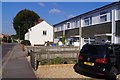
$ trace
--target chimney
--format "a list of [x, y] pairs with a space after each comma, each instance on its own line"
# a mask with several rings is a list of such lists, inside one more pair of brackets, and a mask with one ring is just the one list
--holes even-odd
[[42, 22], [43, 20], [44, 22], [44, 19], [40, 19], [40, 18], [35, 22], [35, 26], [36, 25]]
[[45, 20], [39, 18], [38, 21], [38, 23], [40, 23]]

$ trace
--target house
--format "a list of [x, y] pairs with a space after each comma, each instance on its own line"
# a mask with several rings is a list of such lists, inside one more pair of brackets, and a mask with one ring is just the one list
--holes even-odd
[[60, 38], [64, 35], [69, 42], [72, 41], [72, 42], [79, 41], [80, 43], [79, 47], [80, 46], [81, 48], [84, 44], [88, 43], [97, 42], [105, 42], [116, 43], [120, 43], [120, 2], [116, 2], [109, 4], [97, 9], [91, 11], [86, 13], [82, 14], [79, 15], [69, 19], [61, 22], [54, 25], [55, 37], [56, 38], [62, 39]]
[[0, 34], [0, 45], [2, 42], [3, 36], [4, 35]]
[[0, 34], [0, 35], [1, 40], [4, 36], [3, 34]]
[[53, 26], [52, 26], [45, 21], [44, 20], [40, 20], [42, 21], [38, 21], [40, 22], [31, 28], [27, 30], [29, 31], [25, 34], [25, 40], [29, 40], [32, 46], [33, 44], [34, 46], [37, 45], [44, 45], [46, 41], [47, 43], [48, 41], [52, 43], [53, 41]]
[[0, 34], [0, 43], [7, 43], [11, 42], [11, 40], [10, 35], [6, 34]]

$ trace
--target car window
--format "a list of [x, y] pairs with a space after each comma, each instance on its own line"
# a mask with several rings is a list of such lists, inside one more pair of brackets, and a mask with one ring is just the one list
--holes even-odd
[[94, 55], [100, 56], [104, 56], [104, 55], [106, 52], [106, 47], [102, 45], [85, 45], [84, 47], [83, 45], [82, 51], [81, 49], [80, 54], [90, 56], [96, 56]]

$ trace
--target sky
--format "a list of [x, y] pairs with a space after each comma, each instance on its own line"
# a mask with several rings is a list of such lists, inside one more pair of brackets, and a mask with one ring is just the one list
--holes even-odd
[[36, 13], [47, 22], [52, 25], [53, 25], [60, 22], [70, 18], [87, 12], [103, 6], [111, 3], [109, 2], [2, 2], [2, 32], [3, 34], [7, 34], [11, 35], [16, 34], [16, 33], [13, 27], [13, 20], [15, 16], [16, 16], [18, 12], [24, 9], [28, 9], [35, 12]]

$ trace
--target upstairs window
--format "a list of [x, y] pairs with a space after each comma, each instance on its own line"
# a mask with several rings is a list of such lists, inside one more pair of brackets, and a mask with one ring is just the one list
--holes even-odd
[[57, 31], [60, 31], [61, 30], [61, 26], [57, 26]]
[[70, 22], [67, 23], [67, 28], [70, 28]]
[[64, 25], [61, 25], [61, 30], [64, 30]]
[[59, 31], [59, 27], [57, 25], [57, 31]]
[[47, 35], [47, 31], [43, 31], [43, 35]]
[[75, 27], [79, 27], [80, 26], [80, 22], [81, 21], [77, 20], [75, 22]]
[[87, 17], [85, 18], [84, 19], [84, 25], [87, 26], [91, 24], [92, 24], [92, 17]]
[[107, 20], [107, 16], [106, 12], [102, 12], [101, 14], [100, 12], [100, 22], [106, 22]]

